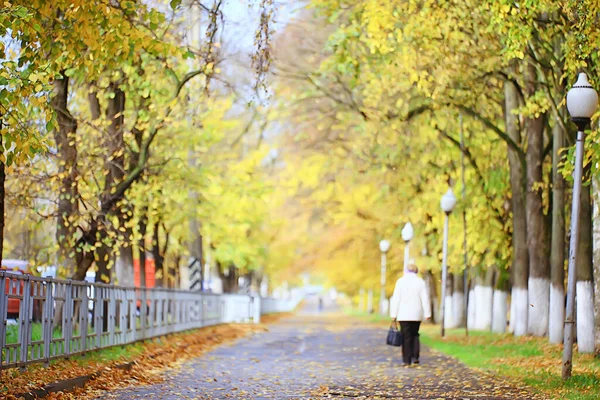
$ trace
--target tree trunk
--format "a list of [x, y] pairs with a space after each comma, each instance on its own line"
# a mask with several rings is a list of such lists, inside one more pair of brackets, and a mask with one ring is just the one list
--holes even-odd
[[74, 219], [76, 218], [78, 209], [78, 175], [76, 166], [78, 154], [75, 137], [77, 129], [77, 122], [68, 109], [69, 77], [63, 77], [55, 80], [53, 96], [50, 103], [57, 117], [58, 127], [54, 130], [54, 134], [59, 160], [58, 174], [59, 178], [59, 194], [57, 210], [57, 223], [56, 238], [59, 248], [59, 254], [60, 262], [66, 270], [66, 276], [72, 276], [76, 269], [76, 230], [77, 224]]
[[140, 235], [140, 238], [137, 244], [138, 251], [139, 265], [140, 285], [141, 289], [146, 287], [146, 258], [146, 239], [148, 224], [148, 215], [147, 217], [148, 208], [144, 207], [140, 212], [138, 223], [138, 231]]
[[[107, 130], [105, 145], [108, 154], [105, 163], [106, 174], [104, 188], [100, 198], [100, 213], [89, 221], [89, 227], [77, 241], [69, 240], [65, 233], [72, 230], [70, 237], [75, 238], [75, 228], [80, 225], [64, 219], [66, 215], [73, 219], [78, 210], [76, 200], [68, 209], [69, 203], [61, 204], [66, 198], [78, 198], [77, 186], [72, 183], [77, 182], [76, 169], [77, 150], [75, 146], [74, 134], [77, 128], [77, 123], [67, 109], [68, 83], [68, 77], [55, 81], [54, 86], [55, 95], [52, 100], [52, 105], [57, 114], [59, 122], [59, 129], [55, 131], [55, 137], [61, 158], [61, 166], [66, 172], [72, 170], [71, 176], [65, 173], [61, 174], [61, 198], [59, 202], [59, 211], [57, 237], [60, 247], [69, 246], [67, 250], [71, 258], [65, 257], [72, 265], [67, 268], [70, 276], [74, 279], [83, 279], [90, 266], [95, 262], [97, 266], [96, 282], [110, 282], [112, 278], [108, 267], [110, 251], [105, 244], [94, 250], [83, 250], [89, 245], [93, 245], [98, 242], [104, 243], [108, 236], [106, 219], [108, 214], [112, 212], [115, 206], [122, 207], [122, 191], [116, 197], [113, 192], [116, 185], [122, 181], [124, 174], [124, 152], [123, 129], [125, 96], [115, 83], [111, 85], [115, 96], [109, 100], [106, 112], [106, 116], [110, 123]], [[88, 96], [91, 112], [94, 119], [100, 118], [100, 104], [95, 94], [91, 91]], [[61, 245], [60, 240], [67, 241]], [[61, 211], [63, 208], [69, 212]], [[65, 197], [62, 193], [68, 193]]]
[[423, 271], [423, 278], [426, 284], [430, 302], [430, 308], [432, 311], [432, 321], [439, 322], [438, 303], [438, 299], [436, 291], [436, 285], [433, 273], [430, 271]]
[[[113, 196], [113, 188], [123, 180], [125, 172], [125, 152], [123, 134], [124, 113], [125, 105], [125, 93], [119, 88], [117, 83], [112, 83], [111, 88], [114, 95], [108, 102], [106, 110], [106, 118], [110, 123], [104, 138], [106, 150], [108, 155], [105, 160], [104, 168], [106, 172], [104, 187], [100, 200], [103, 208], [105, 202]], [[104, 244], [101, 249], [96, 248], [96, 263], [97, 269], [96, 282], [112, 282], [114, 277], [108, 268], [111, 250]], [[133, 273], [133, 256], [130, 250], [123, 249], [122, 260], [117, 259], [116, 263], [123, 262], [123, 265], [115, 265], [116, 275], [121, 274], [123, 279], [127, 280]], [[99, 215], [96, 221], [98, 228], [95, 235], [91, 231], [88, 235], [95, 239], [106, 238], [109, 224], [106, 223], [107, 215]], [[120, 225], [124, 226], [128, 218], [127, 213], [128, 204], [123, 204], [121, 196], [115, 200]], [[99, 110], [99, 104], [96, 96], [90, 93], [89, 98], [92, 116], [96, 116]], [[121, 242], [128, 240], [119, 234]], [[78, 265], [78, 270], [83, 266]], [[114, 208], [110, 207], [109, 212]], [[130, 283], [133, 285], [133, 278]]]
[[449, 272], [448, 271], [447, 277], [446, 288], [445, 295], [446, 293], [445, 304], [445, 310], [444, 324], [446, 329], [451, 329], [456, 327], [454, 317], [455, 313], [453, 307], [453, 289], [454, 285], [455, 275]]
[[467, 308], [468, 316], [467, 323], [469, 332], [476, 329], [476, 303], [477, 299], [475, 294], [476, 278], [473, 278], [471, 282], [469, 293], [469, 300]]
[[154, 225], [152, 233], [152, 246], [151, 251], [154, 259], [155, 265], [155, 276], [163, 276], [161, 286], [165, 287], [164, 284], [164, 276], [166, 273], [164, 269], [164, 259], [161, 253], [160, 242], [160, 221], [156, 221]]
[[138, 246], [139, 264], [139, 283], [140, 287], [139, 296], [139, 303], [136, 302], [136, 307], [139, 307], [140, 317], [140, 325], [142, 329], [146, 329], [147, 325], [148, 307], [146, 285], [146, 261], [147, 257], [146, 252], [146, 241], [145, 243], [148, 225], [147, 207], [145, 207], [141, 210], [141, 214], [138, 223], [138, 230], [140, 234], [140, 238], [137, 245]]
[[180, 268], [181, 262], [181, 255], [178, 253], [173, 257], [174, 261], [175, 276], [174, 281], [174, 287], [178, 289], [181, 289], [181, 266]]
[[[85, 278], [89, 269], [96, 261], [94, 258], [95, 256], [99, 256], [99, 254], [107, 254], [103, 252], [95, 254], [90, 252], [86, 252], [82, 254], [82, 256], [77, 258], [77, 267], [75, 273], [71, 277], [71, 279], [76, 280], [81, 280], [79, 281], [85, 280]], [[97, 271], [95, 276], [101, 276]]]
[[[123, 127], [124, 121], [125, 99], [125, 93], [118, 87], [118, 83], [112, 83], [111, 87], [114, 97], [108, 101], [106, 112], [106, 117], [110, 124], [107, 130], [106, 146], [110, 157], [106, 158], [105, 168], [108, 172], [105, 179], [105, 192], [109, 191], [123, 180], [125, 173], [125, 162], [124, 131]], [[120, 251], [119, 255], [115, 261], [115, 277], [119, 285], [134, 286], [133, 260], [132, 243], [129, 243], [132, 232], [130, 228], [126, 228], [123, 236], [119, 230]], [[117, 206], [117, 210], [120, 226], [125, 228], [130, 218], [128, 213], [130, 206], [123, 202], [123, 198], [120, 198]]]
[[125, 174], [125, 158], [124, 137], [124, 121], [125, 99], [125, 93], [119, 88], [117, 82], [110, 85], [114, 95], [113, 99], [109, 99], [106, 111], [106, 117], [110, 124], [107, 129], [106, 146], [110, 156], [106, 158], [105, 168], [108, 172], [105, 179], [105, 192], [109, 192], [114, 186], [122, 181]]
[[475, 329], [480, 330], [491, 330], [492, 322], [493, 298], [493, 285], [495, 270], [495, 268], [488, 268], [483, 277], [476, 277], [475, 296]]
[[492, 323], [492, 331], [498, 333], [502, 333], [506, 332], [508, 311], [508, 294], [509, 282], [506, 275], [505, 277], [499, 269], [496, 269], [495, 274], [495, 278], [493, 298]]
[[[528, 116], [525, 120], [525, 126], [527, 137], [526, 165], [527, 175], [527, 195], [526, 199], [527, 223], [527, 243], [528, 247], [530, 272], [528, 290], [529, 305], [528, 332], [536, 336], [545, 336], [548, 332], [549, 317], [550, 273], [549, 252], [546, 233], [543, 199], [543, 193], [541, 187], [543, 180], [542, 174], [544, 131], [544, 115], [540, 114], [539, 116]], [[536, 70], [532, 62], [528, 60], [524, 72], [526, 96], [531, 97], [536, 93]]]
[[[133, 253], [133, 249], [132, 245], [128, 244], [120, 246], [119, 254], [116, 259], [115, 266], [117, 284], [121, 286], [134, 287], [134, 282]], [[130, 232], [132, 230], [127, 230]]]
[[[524, 166], [518, 151], [508, 146], [508, 154], [512, 200], [512, 244], [513, 250], [512, 269], [511, 312], [510, 320], [513, 331], [516, 336], [526, 335], [527, 331], [528, 309], [528, 287], [529, 265], [527, 241], [527, 229], [525, 207], [525, 183]], [[519, 127], [518, 117], [511, 112], [519, 107], [519, 95], [517, 87], [510, 81], [505, 81], [505, 117], [507, 133], [516, 144], [521, 145], [521, 133]]]
[[222, 272], [221, 277], [223, 284], [223, 293], [238, 293], [238, 270], [234, 265], [230, 265], [226, 274]]
[[[155, 223], [153, 228], [152, 253], [155, 264], [155, 274], [159, 276], [159, 270], [162, 277], [162, 287], [169, 287], [169, 274], [170, 274], [168, 266], [165, 264], [165, 260], [169, 247], [170, 233], [165, 229], [165, 225], [160, 220]], [[160, 238], [160, 229], [162, 225], [165, 236], [163, 245], [161, 247]]]
[[600, 353], [600, 179], [597, 175], [592, 177], [593, 191], [593, 263], [593, 269], [594, 301], [595, 336], [595, 352], [598, 356]]
[[[106, 245], [102, 245], [101, 247], [96, 249], [96, 257], [95, 261], [96, 271], [95, 282], [102, 283], [111, 283], [111, 276], [110, 271], [108, 267], [110, 260], [110, 249]], [[85, 269], [80, 267], [79, 266], [78, 271], [82, 271]]]
[[[563, 342], [563, 333], [565, 313], [565, 295], [564, 291], [565, 267], [565, 181], [559, 170], [559, 164], [561, 160], [560, 150], [564, 147], [565, 133], [560, 124], [557, 122], [553, 128], [553, 135], [552, 182], [553, 180], [552, 205], [551, 258], [551, 281], [550, 298], [549, 321], [549, 339], [551, 343], [559, 344]], [[562, 118], [559, 114], [556, 118]]]
[[[576, 293], [576, 322], [578, 350], [583, 353], [589, 353], [594, 352], [595, 343], [594, 338], [594, 310], [593, 269], [592, 261], [593, 257], [592, 244], [592, 217], [590, 185], [583, 185], [581, 190], [580, 227], [580, 237], [578, 247], [577, 278]], [[589, 163], [584, 169], [584, 182], [588, 176], [589, 178], [591, 165]]]
[[[509, 292], [511, 296], [509, 304], [509, 312], [508, 327], [508, 331], [512, 334], [514, 334], [515, 330], [515, 320], [514, 316], [516, 315], [515, 308], [515, 303], [517, 303], [513, 300], [514, 290], [513, 292], [513, 288], [510, 284], [509, 286], [510, 286]], [[514, 270], [510, 272], [514, 273]]]
[[464, 292], [464, 280], [462, 274], [456, 274], [453, 283], [453, 291], [452, 298], [454, 318], [453, 318], [455, 327], [465, 327], [465, 314], [464, 309], [465, 305]]
[[134, 208], [131, 204], [126, 204], [119, 207], [119, 222], [121, 227], [124, 227], [124, 233], [119, 229], [118, 239], [119, 237], [119, 251], [115, 261], [115, 277], [118, 285], [130, 287], [134, 287], [135, 283], [134, 275], [133, 256], [133, 247], [135, 244], [132, 239], [133, 237], [133, 230], [130, 226], [130, 222], [132, 217]]

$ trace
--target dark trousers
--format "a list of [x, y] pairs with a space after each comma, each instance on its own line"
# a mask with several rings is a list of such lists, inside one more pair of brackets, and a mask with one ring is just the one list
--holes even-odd
[[405, 364], [411, 364], [412, 360], [419, 358], [420, 348], [419, 335], [420, 321], [400, 321], [400, 325], [404, 340], [402, 348], [403, 362]]

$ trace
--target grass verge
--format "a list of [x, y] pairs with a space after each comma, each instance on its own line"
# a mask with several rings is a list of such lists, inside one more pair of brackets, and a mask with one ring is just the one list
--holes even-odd
[[[221, 344], [258, 332], [267, 330], [266, 324], [275, 322], [287, 314], [264, 316], [260, 325], [246, 324], [234, 324], [214, 326], [161, 337], [146, 341], [123, 346], [119, 346], [88, 353], [84, 356], [75, 356], [68, 360], [55, 360], [47, 369], [40, 365], [32, 365], [23, 374], [17, 369], [1, 370], [0, 385], [0, 398], [16, 399], [18, 394], [41, 388], [50, 383], [102, 372], [98, 377], [88, 382], [84, 389], [76, 389], [70, 393], [53, 393], [47, 398], [101, 398], [104, 391], [131, 385], [140, 385], [156, 383], [164, 379], [163, 372], [168, 368], [176, 367], [182, 362], [198, 356]], [[114, 366], [132, 361], [134, 367], [129, 371], [115, 368]]]
[[365, 312], [350, 308], [345, 308], [343, 313], [350, 317], [355, 317], [360, 318], [369, 322], [376, 323], [390, 323], [390, 318], [386, 316], [383, 316], [376, 312], [370, 313]]
[[557, 399], [584, 400], [600, 399], [600, 361], [591, 355], [575, 354], [574, 361], [573, 377], [564, 383], [561, 378], [562, 358], [562, 346], [550, 344], [546, 338], [524, 337], [515, 337], [509, 334], [497, 334], [489, 332], [471, 331], [467, 338], [463, 329], [446, 330], [446, 338], [441, 338], [439, 326], [427, 324], [421, 328], [421, 343], [456, 358], [470, 367], [487, 370], [532, 387]]

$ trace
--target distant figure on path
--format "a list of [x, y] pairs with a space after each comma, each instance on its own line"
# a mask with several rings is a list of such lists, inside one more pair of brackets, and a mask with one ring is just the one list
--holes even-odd
[[323, 310], [323, 299], [320, 295], [318, 302], [318, 308], [320, 312]]
[[419, 343], [418, 338], [420, 325], [423, 320], [429, 320], [431, 316], [430, 302], [425, 282], [421, 278], [417, 276], [418, 268], [415, 264], [408, 264], [405, 275], [397, 280], [393, 295], [390, 301], [390, 316], [393, 322], [399, 321], [404, 340], [402, 348], [403, 362], [404, 366], [408, 366], [413, 362], [419, 364]]

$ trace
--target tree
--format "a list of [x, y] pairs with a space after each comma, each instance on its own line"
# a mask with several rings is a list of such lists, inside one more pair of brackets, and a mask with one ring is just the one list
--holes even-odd
[[[363, 1], [341, 7], [338, 1], [313, 1], [320, 15], [333, 25], [333, 32], [325, 43], [311, 54], [317, 64], [277, 70], [288, 81], [304, 82], [303, 92], [293, 91], [289, 102], [305, 112], [313, 126], [302, 125], [303, 153], [329, 151], [333, 158], [323, 165], [322, 178], [331, 170], [336, 178], [344, 179], [340, 172], [347, 168], [368, 176], [367, 181], [375, 185], [388, 185], [389, 181], [368, 173], [378, 168], [410, 166], [411, 174], [394, 181], [390, 187], [403, 189], [412, 205], [395, 211], [414, 221], [414, 208], [436, 207], [422, 188], [443, 184], [436, 176], [442, 173], [452, 182], [456, 179], [451, 153], [434, 140], [438, 137], [456, 146], [456, 117], [459, 112], [465, 119], [470, 138], [464, 152], [470, 162], [469, 186], [477, 189], [468, 197], [483, 196], [486, 219], [474, 213], [468, 217], [474, 227], [491, 229], [486, 236], [468, 235], [471, 269], [489, 277], [484, 286], [493, 285], [501, 291], [506, 289], [506, 273], [489, 274], [498, 267], [500, 272], [511, 266], [513, 291], [511, 321], [516, 334], [546, 335], [550, 326], [559, 326], [564, 305], [559, 304], [564, 273], [564, 254], [559, 251], [551, 255], [549, 243], [564, 244], [564, 193], [560, 168], [567, 170], [561, 162], [563, 135], [570, 139], [571, 133], [562, 104], [567, 78], [597, 56], [589, 51], [596, 39], [591, 30], [595, 23], [581, 7], [594, 9], [595, 5], [548, 1], [540, 2], [526, 9], [513, 2], [456, 3], [422, 2], [386, 3]], [[334, 211], [342, 203], [326, 183], [328, 196], [319, 205]], [[425, 219], [431, 232], [440, 222], [430, 215]], [[500, 157], [488, 163], [490, 148]], [[360, 184], [347, 180], [347, 185], [356, 191]], [[562, 334], [555, 329], [552, 340], [558, 341]], [[335, 159], [338, 154], [351, 165]], [[298, 122], [298, 113], [288, 118]]]
[[[7, 168], [15, 164], [21, 164], [37, 154], [45, 150], [45, 144], [35, 125], [46, 123], [46, 127], [52, 127], [54, 119], [52, 114], [48, 112], [48, 102], [46, 94], [51, 76], [47, 62], [43, 59], [30, 57], [40, 39], [41, 29], [35, 18], [34, 12], [26, 5], [7, 3], [0, 11], [0, 34], [5, 40], [0, 45], [0, 94], [0, 175], [0, 265], [2, 261], [4, 244], [5, 210], [5, 188]], [[38, 107], [38, 113], [32, 111], [32, 107]]]

